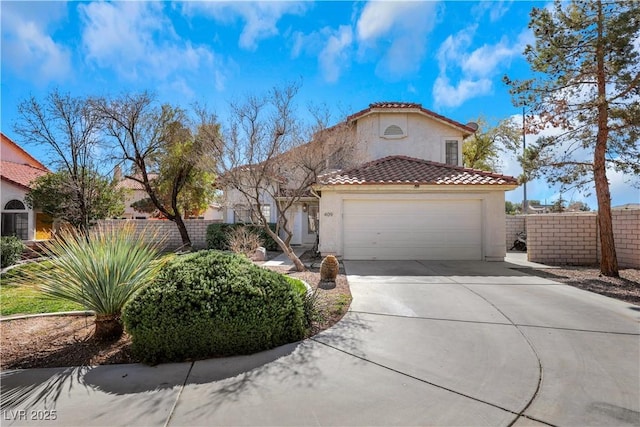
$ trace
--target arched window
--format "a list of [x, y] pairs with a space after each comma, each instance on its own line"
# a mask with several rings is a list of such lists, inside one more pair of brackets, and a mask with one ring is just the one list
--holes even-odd
[[[4, 209], [1, 215], [1, 236], [16, 236], [24, 241], [28, 239], [28, 212], [13, 212], [16, 211], [25, 211], [26, 209], [24, 203], [19, 200], [14, 199], [5, 204]], [[3, 212], [5, 211], [13, 211], [11, 212]]]
[[404, 132], [401, 127], [400, 127], [396, 125], [390, 125], [385, 129], [384, 134], [385, 137], [400, 137], [404, 136]]
[[7, 203], [6, 204], [4, 208], [6, 210], [26, 210], [24, 203], [18, 200], [14, 199], [15, 200], [12, 200]]

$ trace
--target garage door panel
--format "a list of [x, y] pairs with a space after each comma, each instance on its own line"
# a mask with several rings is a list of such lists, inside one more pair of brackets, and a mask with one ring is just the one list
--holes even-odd
[[416, 200], [345, 200], [343, 217], [344, 255], [345, 259], [442, 259], [479, 260], [482, 254], [481, 223], [481, 200], [434, 201]]

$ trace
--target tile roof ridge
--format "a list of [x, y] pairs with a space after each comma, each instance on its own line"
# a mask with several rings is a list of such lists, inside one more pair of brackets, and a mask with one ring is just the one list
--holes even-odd
[[347, 170], [337, 171], [335, 172], [347, 174], [384, 163], [395, 160], [402, 160], [429, 165], [436, 167], [464, 172], [472, 172], [479, 175], [496, 178], [504, 178], [516, 180], [516, 178], [511, 176], [483, 170], [461, 166], [448, 164], [404, 155], [392, 155], [377, 159]]
[[425, 160], [425, 162], [428, 162], [437, 166], [448, 168], [450, 169], [476, 173], [484, 176], [488, 176], [498, 178], [515, 178], [508, 175], [501, 174], [496, 172], [487, 171], [479, 169], [473, 168], [464, 167], [464, 166], [453, 165]]
[[9, 160], [1, 160], [1, 162], [24, 167], [28, 167], [36, 170], [46, 172], [50, 172], [46, 167], [44, 168], [37, 167], [33, 165], [26, 163], [20, 163]]

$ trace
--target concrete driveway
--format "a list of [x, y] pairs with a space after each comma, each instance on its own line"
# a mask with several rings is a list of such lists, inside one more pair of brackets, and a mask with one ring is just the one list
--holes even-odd
[[[5, 372], [2, 376], [2, 425], [303, 425], [640, 425], [640, 352], [639, 307], [524, 274], [505, 263], [459, 262], [345, 262], [354, 299], [350, 311], [340, 323], [309, 340], [255, 355], [158, 366], [126, 365]], [[37, 421], [51, 412], [55, 411], [55, 421]]]

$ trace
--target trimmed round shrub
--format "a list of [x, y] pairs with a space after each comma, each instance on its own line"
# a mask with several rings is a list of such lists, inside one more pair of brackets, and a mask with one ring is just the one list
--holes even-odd
[[305, 332], [305, 319], [303, 298], [282, 275], [256, 266], [244, 257], [217, 251], [202, 251], [177, 257], [164, 267], [153, 283], [141, 291], [125, 308], [123, 315], [125, 326], [132, 338], [132, 348], [135, 354], [148, 363], [154, 363], [253, 353], [302, 339]]

